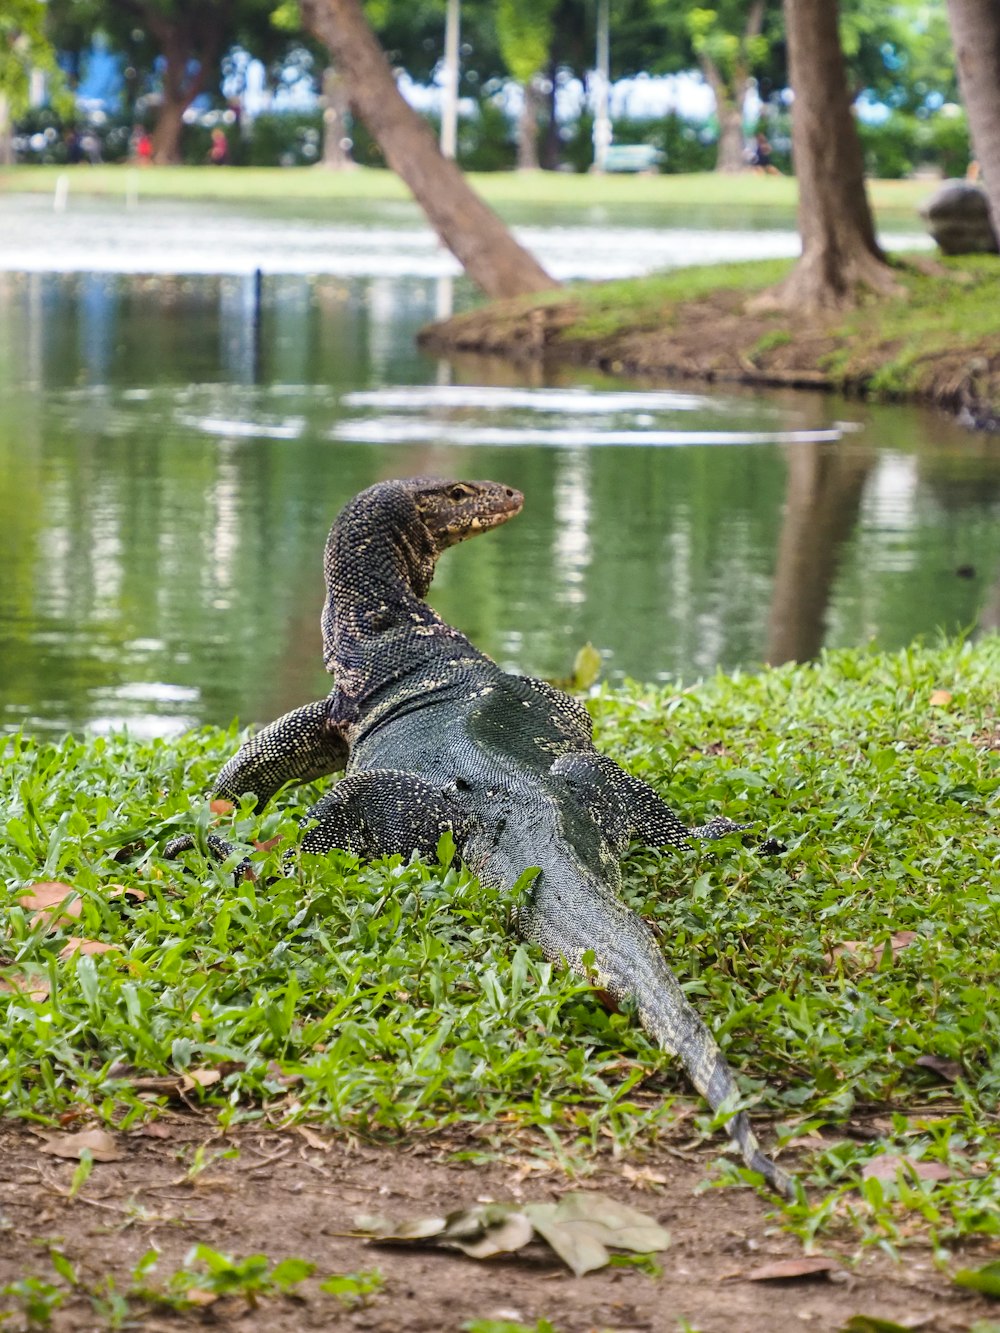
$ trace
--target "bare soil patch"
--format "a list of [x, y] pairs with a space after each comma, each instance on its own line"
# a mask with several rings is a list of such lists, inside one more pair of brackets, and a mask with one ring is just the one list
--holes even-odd
[[[116, 1136], [123, 1158], [98, 1164], [75, 1198], [68, 1197], [75, 1164], [40, 1153], [41, 1138], [22, 1126], [0, 1127], [0, 1286], [33, 1275], [55, 1279], [47, 1251], [54, 1247], [68, 1256], [84, 1286], [95, 1286], [112, 1274], [119, 1292], [127, 1292], [133, 1267], [152, 1245], [163, 1252], [152, 1281], [163, 1283], [197, 1242], [239, 1258], [261, 1252], [274, 1261], [293, 1256], [316, 1263], [316, 1274], [301, 1285], [298, 1296], [264, 1296], [254, 1305], [232, 1296], [180, 1314], [130, 1300], [130, 1327], [157, 1330], [199, 1325], [246, 1330], [353, 1328], [388, 1333], [408, 1330], [458, 1330], [470, 1319], [549, 1320], [560, 1333], [638, 1330], [671, 1333], [687, 1325], [704, 1333], [799, 1333], [803, 1330], [840, 1330], [859, 1313], [941, 1333], [962, 1333], [992, 1312], [986, 1299], [951, 1286], [924, 1249], [905, 1250], [899, 1264], [877, 1251], [855, 1258], [826, 1243], [818, 1249], [840, 1261], [835, 1271], [761, 1282], [749, 1276], [766, 1264], [803, 1257], [799, 1241], [783, 1233], [766, 1200], [745, 1189], [696, 1190], [707, 1178], [708, 1157], [661, 1146], [632, 1168], [665, 1180], [663, 1185], [627, 1178], [622, 1161], [605, 1160], [582, 1182], [537, 1158], [512, 1156], [484, 1166], [454, 1161], [459, 1142], [442, 1139], [395, 1148], [346, 1141], [321, 1131], [245, 1129], [225, 1136], [195, 1115], [170, 1114], [155, 1125]], [[658, 1278], [632, 1268], [607, 1268], [576, 1279], [540, 1246], [488, 1263], [426, 1249], [376, 1247], [350, 1234], [359, 1213], [399, 1218], [441, 1213], [480, 1200], [554, 1200], [568, 1189], [599, 1189], [656, 1217], [672, 1234]], [[380, 1268], [385, 1285], [366, 1305], [349, 1310], [318, 1288], [322, 1277]], [[55, 1330], [86, 1330], [110, 1327], [79, 1288], [51, 1317]], [[8, 1327], [18, 1328], [23, 1318], [15, 1302], [0, 1298], [0, 1309], [17, 1312]], [[962, 1257], [970, 1266], [984, 1261], [981, 1248]]]

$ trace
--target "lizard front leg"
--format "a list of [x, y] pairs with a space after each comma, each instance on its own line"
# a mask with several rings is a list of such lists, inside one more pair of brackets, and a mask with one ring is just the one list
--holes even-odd
[[281, 787], [290, 782], [302, 783], [329, 775], [346, 767], [349, 752], [343, 726], [332, 718], [334, 699], [327, 697], [296, 709], [280, 717], [249, 737], [220, 771], [213, 788], [214, 796], [235, 800], [250, 790], [258, 797], [255, 811], [259, 813]]
[[[300, 826], [306, 830], [299, 847], [302, 852], [324, 854], [336, 849], [347, 851], [365, 860], [398, 854], [406, 857], [415, 851], [427, 859], [434, 859], [441, 836], [450, 831], [458, 846], [466, 840], [466, 816], [442, 790], [409, 773], [389, 769], [355, 772], [336, 783], [305, 815]], [[217, 834], [208, 836], [208, 849], [219, 862], [228, 858], [237, 849]], [[170, 859], [194, 845], [194, 840], [188, 835], [170, 843], [163, 854]], [[247, 857], [234, 869], [237, 882], [252, 865]], [[289, 851], [286, 862], [295, 856]]]
[[[311, 781], [344, 769], [349, 753], [343, 726], [331, 717], [336, 698], [328, 697], [290, 711], [250, 736], [221, 770], [213, 786], [213, 796], [237, 802], [245, 792], [252, 792], [257, 798], [255, 810], [258, 814], [285, 783]], [[164, 848], [164, 857], [171, 859], [194, 846], [194, 836], [186, 834], [171, 840]], [[230, 846], [215, 834], [208, 839], [214, 854], [224, 860]]]

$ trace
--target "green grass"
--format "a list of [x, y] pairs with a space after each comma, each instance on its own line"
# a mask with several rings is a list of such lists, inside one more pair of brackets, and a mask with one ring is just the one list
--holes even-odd
[[[52, 193], [58, 176], [68, 174], [71, 194], [123, 197], [131, 180], [142, 198], [244, 201], [250, 203], [353, 199], [371, 201], [409, 199], [407, 188], [391, 171], [364, 168], [342, 174], [315, 168], [235, 168], [222, 171], [200, 167], [146, 168], [83, 165], [70, 168], [27, 166], [0, 169], [0, 193]], [[568, 173], [497, 173], [469, 173], [469, 182], [494, 206], [530, 205], [540, 207], [648, 206], [723, 209], [737, 214], [748, 211], [791, 213], [797, 204], [796, 179], [748, 173], [734, 176], [711, 173], [649, 176], [597, 176]], [[880, 219], [916, 227], [916, 208], [934, 191], [932, 182], [869, 181], [870, 198]]]
[[[219, 1081], [192, 1089], [226, 1125], [259, 1117], [308, 1119], [391, 1139], [458, 1125], [479, 1127], [480, 1152], [535, 1140], [581, 1168], [608, 1143], [643, 1146], [670, 1127], [672, 1098], [689, 1095], [678, 1069], [661, 1060], [628, 1017], [606, 1015], [583, 986], [511, 939], [508, 903], [461, 871], [399, 860], [364, 866], [345, 855], [307, 859], [293, 877], [234, 887], [230, 872], [194, 855], [187, 868], [159, 857], [163, 838], [210, 819], [202, 793], [236, 741], [232, 732], [201, 731], [172, 744], [115, 738], [47, 745], [8, 737], [0, 773], [3, 825], [0, 978], [16, 990], [0, 990], [0, 1111], [50, 1125], [69, 1107], [122, 1126], [156, 1113], [134, 1080], [142, 1075], [212, 1070]], [[710, 680], [688, 692], [638, 686], [592, 699], [600, 744], [694, 820], [722, 812], [781, 837], [789, 850], [772, 858], [736, 841], [668, 855], [637, 848], [625, 877], [630, 900], [661, 928], [667, 956], [720, 1038], [760, 1119], [775, 1118], [779, 1138], [828, 1134], [798, 1165], [810, 1193], [786, 1210], [786, 1224], [803, 1237], [834, 1233], [891, 1246], [920, 1231], [942, 1248], [959, 1236], [1000, 1234], [1000, 1010], [995, 999], [1000, 923], [999, 637], [887, 655], [840, 651], [813, 665]], [[30, 883], [54, 878], [74, 885], [81, 916], [47, 932], [17, 902]], [[296, 805], [259, 817], [237, 811], [234, 834], [244, 841], [294, 836]], [[905, 1164], [895, 1178], [861, 1180], [864, 1163], [888, 1151], [947, 1169], [947, 1179], [925, 1179]], [[69, 934], [115, 946], [100, 956], [60, 957]], [[845, 1121], [885, 1121], [876, 1142], [842, 1136]], [[924, 1055], [958, 1063], [954, 1084], [917, 1063]], [[255, 853], [264, 874], [281, 875], [280, 850]], [[148, 840], [117, 863], [113, 852], [136, 839]], [[114, 884], [140, 889], [145, 898], [113, 893]]]

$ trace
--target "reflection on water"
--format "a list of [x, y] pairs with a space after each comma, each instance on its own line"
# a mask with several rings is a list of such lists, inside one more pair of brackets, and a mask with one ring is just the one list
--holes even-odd
[[0, 725], [47, 732], [128, 724], [143, 734], [168, 734], [200, 721], [262, 720], [325, 691], [318, 636], [322, 544], [333, 515], [350, 495], [381, 477], [418, 474], [493, 476], [525, 491], [526, 508], [516, 522], [443, 558], [431, 597], [440, 611], [506, 665], [542, 675], [566, 675], [576, 649], [589, 639], [604, 653], [607, 674], [653, 679], [811, 656], [824, 644], [908, 642], [916, 634], [970, 627], [1000, 609], [1000, 455], [994, 441], [965, 434], [940, 417], [905, 409], [874, 409], [809, 395], [679, 393], [610, 383], [592, 375], [458, 361], [445, 367], [417, 352], [412, 335], [435, 312], [433, 280], [268, 278], [258, 301], [251, 278], [181, 279], [38, 275], [0, 277]]
[[[145, 199], [137, 210], [127, 211], [124, 201], [73, 198], [68, 212], [56, 212], [44, 196], [0, 196], [0, 221], [4, 236], [0, 269], [27, 272], [81, 272], [157, 274], [251, 274], [259, 267], [269, 274], [334, 274], [342, 277], [435, 278], [461, 273], [457, 261], [440, 243], [415, 206], [363, 205], [346, 200], [326, 201], [316, 218], [281, 218], [262, 206], [252, 213], [217, 203]], [[621, 278], [686, 265], [797, 256], [800, 239], [790, 215], [784, 227], [735, 228], [717, 221], [695, 228], [689, 208], [671, 218], [666, 208], [595, 209], [592, 223], [581, 222], [581, 209], [573, 209], [571, 225], [541, 225], [529, 209], [511, 219], [518, 238], [556, 278]], [[929, 249], [934, 244], [925, 233], [912, 229], [881, 238], [889, 249]]]

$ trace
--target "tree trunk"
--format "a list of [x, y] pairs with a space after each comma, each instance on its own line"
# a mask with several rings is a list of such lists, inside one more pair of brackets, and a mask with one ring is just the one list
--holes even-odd
[[803, 255], [784, 282], [752, 304], [757, 307], [810, 309], [842, 307], [853, 304], [866, 292], [890, 292], [894, 286], [892, 274], [879, 247], [865, 189], [862, 148], [852, 112], [838, 27], [837, 0], [784, 0], [791, 85], [794, 96], [792, 111], [793, 160], [799, 188], [798, 218]]
[[152, 161], [158, 165], [176, 165], [182, 162], [181, 141], [183, 129], [183, 115], [189, 103], [183, 97], [171, 96], [165, 90], [152, 135]]
[[520, 171], [539, 170], [538, 143], [538, 125], [541, 90], [535, 77], [523, 84], [524, 97], [522, 109], [518, 121], [517, 144], [517, 169]]
[[556, 112], [558, 85], [558, 63], [553, 57], [550, 61], [547, 80], [547, 87], [544, 97], [546, 108], [546, 121], [539, 152], [540, 164], [543, 170], [554, 171], [558, 170], [560, 165], [560, 150], [561, 146]]
[[875, 460], [868, 451], [844, 450], [839, 443], [830, 446], [795, 444], [786, 450], [788, 472], [784, 515], [779, 543], [769, 620], [767, 660], [771, 666], [790, 661], [808, 661], [819, 654], [826, 634], [828, 609], [838, 567], [840, 549], [856, 526], [865, 483]]
[[13, 121], [10, 109], [10, 102], [6, 95], [0, 92], [0, 166], [10, 166], [14, 164], [15, 158], [13, 143]]
[[715, 170], [722, 173], [739, 172], [745, 167], [742, 114], [742, 101], [745, 94], [745, 78], [735, 101], [720, 72], [711, 60], [704, 56], [700, 60], [702, 72], [715, 97], [717, 118], [719, 125], [719, 137]]
[[379, 145], [391, 169], [404, 180], [444, 243], [450, 248], [471, 278], [490, 297], [507, 297], [559, 286], [530, 254], [519, 245], [505, 225], [473, 191], [454, 162], [442, 156], [429, 125], [407, 104], [398, 90], [389, 64], [357, 0], [300, 0], [304, 25], [327, 47], [344, 78], [352, 105]]
[[322, 84], [323, 122], [323, 144], [322, 165], [329, 170], [342, 170], [352, 168], [355, 164], [346, 145], [349, 137], [347, 123], [349, 104], [347, 89], [338, 71], [331, 65], [323, 71]]
[[969, 120], [974, 154], [979, 164], [983, 183], [989, 202], [994, 231], [1000, 237], [1000, 6], [996, 0], [948, 0], [949, 21], [955, 48], [959, 81]]

